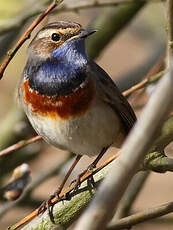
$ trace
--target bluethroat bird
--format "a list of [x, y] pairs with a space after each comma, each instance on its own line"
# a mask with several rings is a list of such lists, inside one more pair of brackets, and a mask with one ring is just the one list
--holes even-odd
[[[124, 96], [120, 92], [118, 88], [105, 71], [88, 57], [85, 47], [85, 39], [96, 31], [92, 30], [83, 29], [79, 23], [59, 21], [47, 25], [39, 31], [31, 42], [28, 49], [29, 57], [23, 73], [22, 79], [19, 86], [19, 97], [27, 116], [36, 132], [47, 142], [55, 147], [75, 153], [77, 157], [70, 170], [72, 170], [82, 155], [97, 156], [96, 160], [93, 162], [92, 167], [95, 167], [98, 161], [110, 146], [120, 147], [123, 141], [136, 121], [136, 117], [131, 107]], [[58, 195], [61, 190], [69, 175], [68, 173], [58, 191]]]

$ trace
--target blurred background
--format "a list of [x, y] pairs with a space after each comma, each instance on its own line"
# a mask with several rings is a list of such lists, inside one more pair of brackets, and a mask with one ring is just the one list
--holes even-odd
[[[87, 45], [89, 56], [95, 59], [98, 64], [108, 73], [117, 84], [122, 91], [126, 90], [146, 76], [154, 66], [161, 68], [166, 51], [166, 11], [164, 3], [159, 1], [148, 1], [149, 3], [120, 4], [115, 6], [116, 0], [107, 2], [100, 1], [100, 7], [90, 7], [95, 2], [91, 0], [64, 0], [66, 10], [60, 8], [59, 10], [45, 19], [36, 29], [32, 34], [32, 37], [46, 23], [58, 20], [65, 20], [78, 22], [85, 27], [91, 27], [99, 30], [97, 33], [87, 40]], [[39, 141], [8, 155], [4, 157], [0, 158], [0, 187], [4, 186], [11, 176], [13, 169], [24, 162], [28, 163], [31, 169], [32, 181], [36, 181], [45, 174], [44, 182], [39, 185], [25, 198], [15, 205], [11, 206], [11, 202], [8, 202], [3, 199], [0, 200], [0, 225], [2, 230], [15, 223], [29, 213], [51, 194], [55, 191], [63, 178], [73, 156], [68, 153], [50, 146], [42, 141]], [[20, 79], [27, 57], [27, 47], [30, 41], [27, 41], [18, 52], [9, 65], [4, 74], [4, 76], [0, 83], [0, 103], [1, 107], [0, 112], [0, 151], [22, 139], [28, 139], [36, 134], [30, 125], [17, 102], [16, 91], [16, 87]], [[8, 0], [4, 1], [0, 1], [0, 61], [2, 61], [5, 54], [15, 43], [24, 30], [33, 20], [36, 15], [50, 3], [50, 1], [42, 0]], [[171, 179], [171, 173], [160, 174], [151, 172], [132, 207], [132, 211], [137, 211], [164, 203], [172, 200], [173, 183], [170, 183]], [[135, 226], [133, 229], [138, 230], [150, 229], [154, 230], [167, 229], [172, 229], [173, 216], [170, 214], [161, 218]], [[129, 100], [138, 115], [146, 101], [147, 101], [151, 87], [145, 91], [141, 91], [130, 97]], [[85, 156], [84, 157], [71, 175], [70, 180], [74, 179], [92, 160]], [[110, 149], [103, 160], [107, 158], [117, 150]], [[173, 150], [170, 144], [167, 149], [167, 154], [171, 155]], [[63, 167], [59, 166], [63, 163]]]

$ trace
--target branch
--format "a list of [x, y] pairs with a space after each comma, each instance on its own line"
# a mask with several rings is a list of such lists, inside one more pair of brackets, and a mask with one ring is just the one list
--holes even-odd
[[30, 19], [35, 16], [36, 16], [41, 13], [45, 10], [45, 5], [37, 3], [39, 2], [38, 0], [36, 4], [35, 3], [33, 8], [33, 2], [31, 2], [30, 6], [29, 4], [24, 8], [22, 10], [19, 14], [14, 17], [4, 20], [1, 20], [0, 23], [0, 35], [3, 35], [11, 31], [12, 30], [18, 29], [24, 26], [22, 25], [25, 24]]
[[161, 152], [155, 151], [157, 152], [152, 152], [148, 154], [147, 155], [144, 160], [143, 165], [143, 169], [146, 170], [150, 170], [161, 173], [164, 173], [168, 171], [173, 172], [173, 159], [171, 158], [166, 157], [163, 152]]
[[[0, 122], [1, 131], [0, 140], [0, 151], [10, 145], [20, 140], [22, 137], [27, 139], [29, 136], [33, 135], [33, 129], [29, 126], [25, 116], [22, 110], [14, 106], [8, 113]], [[30, 148], [24, 147], [26, 148], [20, 151], [17, 151], [9, 157], [4, 156], [0, 158], [0, 184], [1, 184], [3, 176], [10, 172], [12, 170], [18, 165], [28, 161], [34, 158], [41, 150], [43, 145], [41, 146], [39, 143], [34, 145]]]
[[[169, 143], [168, 140], [171, 142], [173, 140], [173, 116], [167, 120], [164, 125], [162, 129], [162, 132], [160, 136], [157, 140], [156, 142], [158, 146], [164, 142], [164, 140], [168, 143]], [[145, 164], [143, 165], [143, 169], [147, 169], [147, 165], [152, 170], [157, 168], [157, 172], [160, 164], [163, 166], [164, 161], [166, 164], [163, 168], [166, 170], [166, 166], [167, 168], [168, 172], [169, 171], [171, 167], [168, 163], [167, 165], [167, 160], [169, 162], [171, 159], [172, 163], [172, 167], [173, 165], [173, 159], [167, 158], [166, 156], [159, 159], [157, 163], [158, 163], [157, 167], [156, 164], [151, 165], [155, 158], [156, 160], [158, 155], [154, 158], [151, 152], [150, 157], [149, 159], [149, 157], [145, 159]], [[35, 211], [15, 225], [14, 225], [12, 229], [16, 229], [19, 227], [32, 219], [34, 220], [27, 225], [25, 226], [32, 226], [32, 223], [35, 223], [35, 218], [33, 218], [37, 216], [37, 210], [35, 210]], [[81, 209], [82, 211], [86, 204], [85, 201], [85, 197], [83, 197], [81, 201], [80, 206], [76, 207], [76, 213], [77, 211], [76, 218], [80, 213], [80, 211]], [[70, 215], [69, 215], [68, 219], [65, 220], [61, 226], [61, 227], [68, 226], [73, 222], [73, 212], [71, 217]], [[111, 163], [111, 158], [110, 160], [104, 163], [104, 165], [99, 168], [96, 172], [105, 165], [107, 165], [110, 161]], [[56, 217], [57, 214], [59, 217], [59, 213], [58, 211], [54, 213], [55, 217]], [[66, 192], [68, 191], [68, 187], [64, 192], [63, 195], [66, 196]], [[41, 220], [38, 221], [40, 221], [37, 226], [37, 227], [41, 226]], [[62, 217], [61, 221], [63, 220], [63, 216], [64, 214], [62, 211]], [[44, 229], [46, 230], [50, 229], [45, 227]], [[64, 212], [66, 212], [66, 211], [65, 206], [64, 208]], [[47, 217], [46, 216], [48, 222], [48, 215]], [[172, 135], [172, 140], [170, 138]], [[85, 176], [84, 181], [86, 178]], [[27, 228], [28, 227], [24, 228], [27, 229]], [[113, 157], [112, 160], [114, 159]], [[57, 203], [55, 206], [56, 207]]]
[[[92, 58], [97, 58], [100, 54], [100, 53], [113, 38], [117, 35], [118, 35], [121, 30], [125, 28], [143, 7], [144, 6], [146, 2], [144, 1], [130, 1], [131, 3], [124, 5], [122, 5], [116, 8], [113, 8], [107, 11], [103, 12], [101, 16], [97, 18], [96, 19], [92, 24], [91, 27], [98, 29], [97, 33], [90, 39], [88, 40], [87, 47], [90, 50], [89, 55]], [[100, 29], [101, 26], [104, 29]]]
[[[88, 189], [87, 183], [85, 182], [81, 184], [80, 188], [77, 193], [74, 193], [69, 196], [72, 197], [70, 201], [61, 201], [54, 207], [53, 212], [54, 217], [55, 221], [56, 224], [56, 228], [61, 227], [67, 228], [70, 225], [71, 221], [74, 221], [82, 211], [84, 207], [88, 204], [93, 195], [95, 194], [96, 190], [92, 188]], [[41, 230], [45, 229], [44, 230], [52, 229], [55, 225], [51, 222], [48, 214], [47, 211], [42, 215], [40, 215], [35, 218], [22, 228], [23, 230], [30, 229], [34, 230], [38, 229], [38, 225]], [[104, 169], [94, 176], [94, 180], [95, 180], [97, 185], [100, 180], [106, 175], [107, 170]], [[15, 230], [19, 226], [14, 226], [9, 229], [11, 230]]]
[[85, 230], [96, 230], [100, 228], [104, 229], [109, 221], [112, 217], [120, 199], [121, 199], [130, 181], [136, 172], [143, 160], [147, 152], [153, 143], [161, 126], [163, 123], [166, 116], [170, 111], [172, 109], [173, 103], [172, 99], [173, 95], [172, 85], [173, 83], [173, 67], [171, 64], [170, 72], [163, 77], [159, 82], [157, 87], [143, 111], [131, 133], [128, 137], [123, 146], [119, 157], [113, 164], [113, 166], [98, 191], [97, 194], [85, 213], [80, 219], [75, 229], [76, 230], [82, 229]]
[[0, 213], [0, 218], [4, 215], [15, 206], [15, 204], [19, 201], [12, 201], [14, 202], [9, 202], [4, 205], [1, 204]]
[[[159, 172], [173, 171], [173, 159], [169, 158], [165, 156], [163, 158], [163, 154], [157, 152], [153, 152], [153, 153], [148, 154], [144, 161], [143, 165], [143, 169], [148, 170], [148, 169], [153, 170]], [[162, 132], [160, 136], [157, 140], [155, 144], [156, 145], [158, 149], [162, 149], [166, 147], [173, 139], [173, 117], [170, 117], [165, 123], [162, 129]], [[44, 174], [33, 182], [29, 187], [25, 195], [22, 199], [21, 202], [25, 202], [22, 200], [28, 199], [28, 194], [29, 194], [39, 185], [53, 174], [58, 171], [60, 166], [61, 169], [61, 165], [59, 165], [57, 170], [57, 166], [53, 167], [49, 172], [49, 170]], [[123, 211], [128, 209], [127, 208], [128, 204], [126, 203], [125, 207], [122, 203], [121, 207], [118, 207], [119, 213], [120, 214], [116, 213], [116, 216], [122, 215], [120, 213], [125, 212]], [[2, 210], [2, 214], [4, 214], [7, 210], [8, 212], [8, 208], [4, 207], [5, 210]], [[9, 206], [10, 210], [16, 203], [14, 203]], [[128, 199], [131, 193], [130, 191], [127, 195]], [[142, 175], [147, 173], [143, 172]], [[134, 187], [132, 184], [130, 187]], [[122, 206], [123, 210], [120, 210]], [[1, 209], [0, 211], [0, 215], [1, 217]], [[64, 164], [64, 163], [65, 162], [61, 163]]]
[[37, 141], [42, 139], [42, 137], [40, 136], [37, 136], [33, 137], [27, 140], [22, 140], [13, 145], [12, 145], [5, 149], [1, 151], [0, 152], [0, 158], [3, 156], [8, 154], [14, 151], [19, 150], [19, 149], [24, 147]]
[[168, 14], [168, 65], [169, 67], [170, 58], [173, 57], [173, 1], [171, 0], [167, 0], [167, 5], [168, 11], [167, 16]]
[[51, 177], [58, 174], [63, 170], [64, 170], [69, 163], [69, 160], [71, 163], [71, 159], [73, 155], [70, 153], [68, 156], [63, 162], [59, 163], [58, 162], [48, 170], [47, 171], [42, 173], [40, 177], [39, 177], [34, 181], [32, 183], [27, 190], [27, 191], [24, 198], [22, 199], [27, 199], [27, 196], [31, 194], [35, 188], [42, 184], [44, 182]]
[[[112, 220], [111, 219], [111, 223], [116, 223], [117, 220], [122, 218], [128, 216], [132, 206], [136, 198], [143, 187], [144, 184], [150, 173], [149, 171], [144, 171], [146, 172], [140, 172], [133, 178], [125, 192], [119, 204], [115, 214]], [[158, 72], [160, 69], [161, 63], [163, 62], [163, 58], [162, 58], [152, 67], [145, 77], [145, 79], [138, 84], [132, 87], [128, 90], [123, 93], [123, 94], [127, 96], [136, 91], [136, 90], [146, 86], [150, 83], [154, 83], [162, 74], [161, 71], [159, 74]], [[153, 161], [149, 161], [149, 157], [148, 160], [148, 161], [144, 162], [149, 165], [150, 165], [150, 170], [152, 168], [151, 163], [152, 165]], [[145, 165], [145, 168], [147, 168], [147, 165]], [[156, 162], [156, 157], [155, 159], [155, 164]], [[164, 158], [167, 158], [165, 155]], [[157, 159], [157, 163], [159, 163], [158, 161]]]
[[[71, 4], [68, 2], [64, 3], [59, 9], [55, 9], [53, 13], [68, 12], [73, 11], [77, 12], [81, 10], [92, 8], [97, 7], [95, 8], [112, 7], [124, 4], [128, 4], [129, 3], [137, 1], [135, 0], [118, 0], [102, 2], [93, 0], [95, 1], [88, 1], [82, 2], [84, 1], [79, 1], [76, 5], [76, 7], [74, 3], [72, 4]], [[22, 26], [24, 22], [28, 21], [31, 17], [35, 16], [42, 12], [45, 6], [45, 4], [41, 4], [36, 7], [32, 8], [27, 8], [26, 11], [25, 11], [16, 17], [6, 20], [0, 24], [0, 35], [12, 30], [12, 29], [16, 29], [21, 27]], [[139, 0], [142, 2], [147, 2], [145, 1], [152, 2], [160, 2], [160, 0]]]
[[[142, 167], [143, 170], [147, 170], [148, 171], [139, 173], [135, 176], [130, 184], [127, 189], [123, 197], [118, 206], [116, 213], [111, 222], [113, 223], [114, 222], [128, 214], [129, 209], [139, 191], [141, 190], [141, 187], [143, 183], [147, 178], [149, 174], [148, 170], [150, 170], [161, 173], [164, 173], [168, 171], [173, 171], [173, 159], [166, 157], [163, 152], [166, 146], [173, 141], [173, 117], [170, 117], [164, 124], [163, 128], [162, 126], [162, 131], [159, 137], [152, 148], [153, 152], [149, 153], [145, 158]], [[161, 152], [156, 152], [159, 151]]]
[[[74, 222], [86, 206], [91, 199], [93, 195], [90, 191], [90, 187], [89, 186], [85, 188], [85, 193], [78, 197], [80, 199], [78, 199], [73, 202], [73, 198], [77, 195], [73, 191], [73, 184], [71, 188], [71, 186], [64, 191], [63, 194], [60, 194], [61, 199], [65, 198], [69, 192], [70, 191], [71, 191], [70, 196], [70, 200], [72, 197], [72, 200], [64, 202], [63, 207], [63, 209], [61, 209], [61, 202], [55, 203], [57, 202], [55, 200], [54, 212], [54, 216], [56, 221], [56, 225], [57, 227], [66, 228], [73, 222]], [[20, 221], [9, 229], [11, 230], [15, 230], [22, 226], [22, 225], [26, 224], [22, 229], [38, 229], [46, 230], [50, 229], [53, 225], [51, 221], [47, 212], [42, 216], [42, 215], [38, 217], [37, 214], [38, 214], [37, 209], [36, 210]], [[104, 178], [107, 174], [107, 171], [109, 171], [111, 166], [107, 166], [118, 156], [116, 155], [115, 155], [111, 158], [107, 160], [109, 161], [104, 162], [100, 167], [95, 170], [94, 170], [93, 174], [97, 173], [94, 177], [94, 180], [97, 181], [97, 178], [101, 178], [98, 181], [102, 180], [102, 174]], [[82, 181], [86, 181], [88, 178], [90, 174], [86, 175], [85, 175]], [[84, 190], [80, 188], [77, 192], [77, 194], [80, 194]], [[90, 196], [88, 197], [87, 192], [89, 192]], [[72, 212], [68, 209], [71, 209], [72, 207]], [[25, 223], [30, 222], [27, 224]]]
[[166, 72], [164, 71], [160, 71], [160, 72], [156, 74], [149, 78], [146, 78], [139, 83], [133, 86], [129, 89], [123, 92], [123, 95], [127, 97], [128, 96], [129, 96], [136, 91], [147, 86], [147, 85], [152, 84], [159, 80], [163, 75]]
[[117, 222], [117, 220], [129, 215], [129, 214], [131, 207], [135, 200], [137, 196], [143, 187], [144, 184], [146, 180], [147, 179], [150, 172], [148, 171], [141, 171], [143, 172], [138, 172], [134, 177], [130, 183], [120, 202], [116, 211], [115, 215], [111, 221], [112, 224]]
[[[159, 43], [153, 51], [151, 55], [147, 56], [144, 61], [140, 64], [129, 70], [125, 73], [119, 75], [117, 81], [116, 79], [116, 83], [121, 92], [122, 92], [129, 89], [130, 88], [139, 83], [145, 78], [149, 78], [152, 76], [153, 76], [164, 69], [165, 51], [165, 45], [163, 45]], [[133, 78], [133, 82], [132, 80]]]
[[[86, 180], [92, 175], [90, 174], [94, 175], [94, 179], [96, 183], [100, 181], [106, 174], [110, 166], [109, 164], [115, 159], [117, 158], [118, 154], [115, 154], [101, 165], [100, 167], [96, 169], [95, 168], [93, 172], [87, 172], [81, 179], [81, 183], [82, 187], [84, 184], [85, 188], [86, 189], [80, 188], [77, 192], [73, 192], [74, 188], [74, 183], [72, 184], [67, 188], [59, 195], [61, 201], [62, 200], [66, 199], [66, 197], [70, 197], [70, 199], [73, 198], [69, 201], [65, 201], [62, 206], [62, 204], [60, 201], [57, 204], [57, 198], [52, 199], [52, 204], [54, 204], [54, 214], [56, 225], [62, 227], [69, 226], [70, 224], [79, 214], [86, 206], [92, 197], [90, 193], [90, 185], [86, 186]], [[10, 228], [8, 229], [12, 230], [16, 230], [17, 229], [28, 222], [30, 222], [23, 229], [27, 229], [28, 226], [32, 226], [33, 230], [37, 228], [38, 226], [36, 225], [43, 226], [45, 223], [45, 227], [44, 229], [48, 230], [51, 225], [52, 227], [52, 223], [47, 212], [44, 215], [38, 216], [38, 209], [34, 211], [26, 217]], [[73, 202], [74, 197], [75, 198], [77, 193], [79, 195], [78, 199]], [[63, 206], [63, 210], [60, 211], [59, 207], [60, 207]], [[69, 208], [73, 210], [68, 210]], [[89, 196], [87, 195], [89, 192]], [[63, 215], [63, 220], [62, 218]]]
[[114, 225], [110, 225], [107, 229], [108, 230], [114, 230], [129, 229], [133, 226], [137, 224], [141, 223], [145, 221], [151, 220], [151, 219], [159, 217], [167, 214], [173, 212], [173, 202], [170, 202], [153, 208], [150, 208], [146, 210], [140, 212], [132, 215], [128, 217], [123, 218], [117, 221]]
[[[89, 202], [92, 197], [95, 193], [95, 189], [90, 189], [86, 186], [86, 182], [84, 182], [81, 186], [77, 194], [71, 194], [72, 198], [70, 201], [64, 201], [60, 202], [55, 206], [54, 211], [55, 221], [56, 219], [56, 229], [65, 227], [67, 228], [78, 216], [83, 210], [84, 208]], [[143, 222], [147, 220], [165, 215], [173, 211], [173, 202], [169, 202], [171, 203], [164, 204], [138, 213], [128, 217], [122, 219], [117, 221], [116, 224], [111, 224], [108, 229], [110, 230], [117, 229], [123, 229]], [[35, 218], [22, 228], [22, 230], [31, 229], [35, 230], [39, 228], [39, 229], [46, 230], [51, 229], [51, 227], [55, 226], [51, 222], [47, 213], [47, 211], [43, 216], [39, 216]], [[109, 165], [94, 176], [94, 178], [97, 183], [106, 175], [108, 170], [110, 169], [111, 165]], [[8, 229], [13, 230], [17, 230], [19, 226], [15, 225]]]
[[9, 63], [16, 53], [26, 40], [30, 38], [31, 33], [34, 29], [47, 15], [48, 14], [58, 5], [64, 0], [56, 0], [51, 4], [50, 4], [48, 8], [40, 15], [39, 15], [34, 21], [27, 29], [18, 41], [13, 50], [9, 51], [7, 56], [5, 58], [0, 67], [0, 80], [3, 76], [3, 74], [5, 70]]
[[173, 142], [173, 117], [171, 116], [165, 123], [162, 129], [161, 135], [159, 136], [154, 145], [155, 145], [154, 151], [166, 149], [165, 148], [172, 140]]

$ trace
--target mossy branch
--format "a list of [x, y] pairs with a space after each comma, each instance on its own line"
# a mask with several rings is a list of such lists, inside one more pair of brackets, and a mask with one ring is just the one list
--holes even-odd
[[[96, 190], [87, 186], [85, 181], [80, 188], [77, 194], [73, 193], [71, 194], [72, 198], [70, 201], [64, 201], [57, 203], [54, 207], [54, 212], [56, 227], [65, 227], [69, 226], [72, 222], [78, 218], [80, 214], [92, 198]], [[150, 170], [160, 172], [162, 173], [168, 171], [173, 171], [173, 159], [166, 157], [162, 152], [158, 152], [154, 151], [147, 155], [144, 161], [143, 166], [143, 170]], [[34, 219], [22, 228], [24, 230], [28, 229], [36, 230], [40, 229], [44, 230], [48, 230], [54, 226], [50, 220], [46, 211], [44, 214], [34, 218]], [[156, 142], [158, 145], [164, 141], [162, 140], [166, 140], [168, 144], [173, 141], [173, 135], [172, 135], [173, 129], [173, 116], [166, 121], [164, 125], [160, 136]], [[107, 172], [111, 166], [110, 164], [98, 172], [94, 177], [97, 184], [106, 176]], [[10, 230], [15, 230], [20, 222], [18, 224], [13, 226]], [[172, 136], [172, 140], [170, 137]], [[169, 139], [169, 143], [168, 142]]]

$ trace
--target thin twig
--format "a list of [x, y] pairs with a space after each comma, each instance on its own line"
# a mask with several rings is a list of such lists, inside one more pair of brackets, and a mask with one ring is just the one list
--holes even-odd
[[117, 221], [118, 220], [124, 217], [128, 216], [131, 210], [131, 207], [135, 200], [137, 196], [143, 187], [144, 183], [148, 177], [150, 171], [142, 171], [137, 173], [130, 183], [127, 189], [124, 194], [124, 195], [119, 204], [115, 214], [111, 222], [113, 226]]
[[31, 185], [28, 188], [26, 192], [25, 198], [26, 197], [33, 192], [33, 190], [44, 182], [51, 177], [55, 175], [59, 174], [60, 171], [62, 171], [62, 169], [66, 168], [66, 166], [69, 162], [70, 160], [70, 163], [73, 155], [70, 153], [69, 152], [68, 156], [63, 162], [59, 163], [58, 162], [53, 166], [45, 172], [43, 172], [40, 176], [40, 177], [33, 181]]
[[0, 214], [0, 218], [3, 216], [16, 205], [17, 202], [18, 204], [18, 200], [16, 201], [11, 201], [3, 205], [1, 203]]
[[[97, 168], [92, 171], [94, 172], [88, 172], [84, 174], [80, 180], [80, 183], [82, 183], [88, 179], [91, 175], [91, 174], [93, 175], [100, 171], [102, 169], [109, 164], [115, 159], [118, 157], [119, 153], [117, 153], [115, 154], [103, 163]], [[38, 215], [38, 209], [35, 210], [27, 216], [21, 220], [9, 229], [15, 230], [22, 226], [33, 219], [35, 217]], [[59, 200], [64, 199], [62, 198], [67, 196], [66, 195], [74, 189], [75, 183], [72, 183], [72, 184], [61, 192], [59, 196]], [[53, 198], [51, 201], [52, 206], [58, 202], [58, 198]]]
[[12, 145], [5, 149], [1, 151], [0, 152], [0, 157], [1, 157], [10, 153], [26, 146], [27, 145], [28, 145], [42, 139], [42, 137], [40, 136], [37, 136], [33, 137], [27, 140], [22, 140], [13, 145]]
[[168, 54], [168, 58], [167, 63], [168, 61], [168, 68], [169, 66], [170, 58], [173, 57], [173, 1], [171, 0], [167, 0], [167, 4], [168, 12], [167, 11], [168, 19], [168, 52], [167, 50]]
[[[84, 1], [78, 2], [76, 6], [71, 4], [71, 5], [66, 3], [62, 5], [63, 6], [55, 11], [55, 12], [60, 11], [64, 12], [68, 11], [72, 11], [79, 12], [77, 11], [82, 10], [92, 8], [108, 7], [115, 6], [123, 5], [131, 3], [135, 3], [137, 1], [135, 0], [119, 0], [100, 2], [97, 0], [93, 0], [95, 1]], [[140, 2], [160, 2], [160, 0], [137, 0]]]
[[29, 26], [21, 37], [18, 41], [14, 48], [10, 51], [8, 53], [1, 65], [0, 68], [0, 80], [3, 76], [3, 74], [6, 68], [11, 60], [19, 49], [24, 43], [30, 37], [31, 33], [34, 29], [47, 15], [48, 14], [58, 5], [64, 0], [54, 0], [45, 11], [35, 19], [33, 23]]
[[[104, 2], [94, 1], [82, 1], [78, 2], [76, 6], [74, 4], [70, 4], [67, 2], [60, 7], [61, 8], [55, 9], [56, 10], [52, 13], [66, 12], [73, 11], [77, 12], [81, 10], [97, 7], [97, 8], [106, 7], [113, 7], [118, 5], [125, 4], [136, 1], [134, 0], [118, 0], [114, 1], [108, 1]], [[28, 9], [27, 12], [22, 13], [19, 15], [17, 17], [6, 20], [0, 25], [0, 35], [5, 33], [11, 30], [12, 29], [21, 27], [23, 23], [30, 19], [30, 18], [39, 14], [40, 13], [41, 13], [45, 6], [44, 5], [46, 4], [43, 4], [39, 6], [39, 7], [31, 9]], [[142, 0], [140, 1], [156, 2], [160, 2], [160, 0]]]
[[109, 226], [107, 229], [108, 230], [115, 230], [128, 229], [135, 225], [151, 219], [159, 217], [167, 214], [173, 212], [173, 202], [168, 202], [168, 203], [161, 205], [160, 205], [156, 207], [150, 208], [146, 210], [139, 212], [128, 217], [123, 218], [119, 220], [114, 224]]
[[129, 89], [123, 92], [123, 95], [127, 97], [128, 96], [129, 96], [136, 91], [142, 88], [143, 88], [149, 84], [151, 84], [155, 82], [161, 78], [164, 73], [164, 71], [160, 71], [160, 72], [149, 78], [146, 78], [139, 83], [134, 86], [133, 86]]

